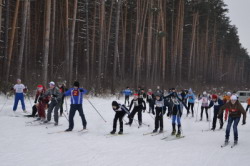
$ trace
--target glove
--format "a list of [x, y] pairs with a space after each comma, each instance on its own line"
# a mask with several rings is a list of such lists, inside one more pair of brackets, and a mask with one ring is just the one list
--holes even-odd
[[38, 100], [39, 101], [43, 100], [42, 96], [41, 98], [40, 96]]
[[82, 92], [85, 90], [81, 89], [78, 91]]
[[56, 98], [57, 96], [58, 95], [52, 94], [52, 97]]
[[246, 123], [246, 121], [243, 121], [242, 125], [245, 125]]

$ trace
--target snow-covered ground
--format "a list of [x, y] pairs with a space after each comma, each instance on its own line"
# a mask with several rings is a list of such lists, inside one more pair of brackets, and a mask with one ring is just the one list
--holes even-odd
[[[14, 117], [10, 116], [12, 111], [13, 100], [11, 97], [0, 113], [0, 165], [5, 166], [100, 166], [181, 166], [249, 166], [250, 162], [250, 119], [247, 117], [247, 124], [243, 126], [239, 123], [239, 145], [231, 150], [230, 146], [223, 148], [220, 147], [224, 141], [225, 131], [210, 131], [202, 132], [202, 130], [207, 130], [210, 124], [205, 121], [199, 122], [195, 122], [195, 118], [185, 118], [186, 110], [182, 119], [183, 125], [183, 133], [186, 137], [181, 139], [172, 141], [165, 141], [160, 139], [170, 134], [171, 130], [171, 120], [164, 115], [164, 130], [167, 132], [162, 135], [154, 136], [148, 135], [143, 137], [143, 133], [152, 131], [155, 123], [148, 113], [143, 113], [143, 122], [151, 127], [144, 126], [138, 129], [136, 122], [131, 127], [127, 126], [124, 127], [124, 136], [118, 136], [108, 137], [106, 136], [112, 129], [112, 124], [114, 113], [111, 107], [111, 103], [115, 98], [104, 99], [98, 98], [90, 98], [90, 100], [105, 118], [107, 123], [102, 120], [87, 100], [84, 100], [84, 110], [88, 124], [89, 132], [83, 134], [76, 132], [82, 128], [80, 119], [77, 112], [75, 119], [75, 128], [74, 132], [68, 133], [64, 133], [48, 134], [48, 133], [67, 129], [68, 123], [64, 117], [60, 117], [59, 124], [62, 124], [58, 127], [48, 126], [26, 126], [25, 122], [32, 121], [32, 118], [18, 117]], [[31, 112], [31, 105], [33, 101], [26, 100], [27, 111]], [[6, 100], [5, 96], [0, 96], [0, 110]], [[233, 143], [233, 134], [231, 130], [231, 135], [230, 139]], [[20, 104], [17, 111], [21, 113], [21, 108]], [[123, 97], [120, 101], [123, 102]], [[138, 119], [136, 114], [135, 119]]]

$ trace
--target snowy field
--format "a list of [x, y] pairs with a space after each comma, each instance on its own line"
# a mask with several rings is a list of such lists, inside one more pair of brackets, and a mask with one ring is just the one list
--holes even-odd
[[[4, 108], [0, 113], [0, 165], [3, 166], [236, 166], [250, 166], [250, 120], [247, 116], [246, 125], [242, 126], [240, 121], [239, 128], [239, 145], [232, 149], [230, 146], [223, 148], [220, 147], [224, 141], [225, 130], [226, 124], [223, 131], [201, 131], [209, 129], [209, 123], [204, 120], [201, 122], [195, 122], [195, 118], [185, 118], [186, 114], [185, 109], [182, 120], [183, 134], [185, 138], [171, 141], [161, 140], [164, 136], [170, 135], [171, 131], [171, 120], [164, 115], [164, 126], [165, 134], [154, 136], [149, 135], [143, 136], [143, 133], [151, 132], [154, 128], [154, 122], [151, 116], [147, 113], [143, 113], [143, 122], [151, 127], [144, 126], [138, 129], [138, 125], [134, 122], [131, 127], [127, 126], [124, 127], [124, 135], [111, 137], [107, 135], [112, 129], [112, 124], [114, 113], [111, 107], [111, 103], [113, 99], [90, 98], [90, 100], [105, 118], [107, 123], [102, 120], [89, 103], [85, 99], [83, 108], [87, 119], [89, 132], [85, 133], [76, 132], [82, 128], [79, 115], [76, 112], [74, 132], [68, 133], [62, 133], [48, 134], [48, 133], [67, 129], [68, 123], [64, 117], [60, 117], [59, 122], [60, 126], [54, 127], [53, 125], [27, 126], [26, 122], [32, 121], [32, 118], [26, 118], [21, 116], [15, 117], [10, 116], [12, 111], [13, 102], [13, 98], [9, 98]], [[5, 96], [0, 96], [0, 110], [6, 100]], [[31, 103], [26, 99], [27, 111], [31, 112], [32, 98]], [[231, 129], [231, 135], [230, 140], [232, 145], [233, 139], [233, 134]], [[17, 111], [21, 114], [21, 106], [20, 104]], [[197, 103], [194, 110], [197, 110]], [[212, 117], [212, 108], [210, 114]], [[202, 118], [205, 119], [205, 113]], [[120, 101], [123, 102], [123, 97]], [[135, 119], [138, 119], [136, 114]], [[219, 124], [217, 123], [217, 129]]]

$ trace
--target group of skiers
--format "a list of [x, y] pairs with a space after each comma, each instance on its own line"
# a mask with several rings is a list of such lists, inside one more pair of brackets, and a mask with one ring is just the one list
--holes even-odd
[[[59, 121], [59, 108], [60, 110], [60, 115], [64, 114], [63, 111], [63, 105], [64, 97], [66, 96], [70, 96], [71, 100], [71, 102], [69, 116], [68, 121], [69, 119], [69, 127], [64, 131], [72, 131], [74, 127], [74, 121], [73, 119], [76, 111], [78, 111], [80, 116], [82, 120], [83, 129], [86, 129], [87, 122], [86, 121], [85, 116], [83, 112], [82, 103], [83, 99], [83, 95], [87, 93], [87, 90], [80, 88], [80, 86], [79, 82], [75, 81], [72, 88], [68, 90], [66, 89], [64, 84], [59, 83], [58, 88], [55, 83], [55, 82], [51, 81], [49, 84], [49, 89], [46, 90], [45, 86], [41, 85], [37, 86], [36, 94], [34, 103], [36, 104], [32, 107], [32, 114], [30, 115], [25, 115], [28, 117], [37, 117], [37, 119], [36, 120], [41, 122], [42, 123], [49, 123], [51, 120], [51, 116], [53, 111], [54, 119], [54, 125], [57, 126]], [[15, 100], [13, 110], [14, 116], [16, 111], [19, 100], [21, 100], [23, 112], [27, 113], [26, 112], [24, 100], [24, 95], [27, 91], [27, 88], [21, 83], [21, 79], [17, 79], [17, 83], [12, 89], [15, 93]], [[48, 109], [47, 113], [47, 117], [45, 110]]]
[[[164, 132], [163, 116], [167, 111], [167, 116], [172, 118], [172, 131], [171, 135], [176, 135], [176, 137], [181, 137], [182, 133], [182, 128], [181, 119], [184, 107], [187, 111], [186, 117], [191, 113], [191, 117], [194, 117], [194, 107], [195, 103], [198, 103], [198, 108], [201, 101], [201, 107], [200, 122], [203, 118], [203, 112], [205, 109], [207, 121], [209, 121], [209, 117], [208, 110], [213, 107], [214, 111], [214, 115], [211, 130], [215, 130], [217, 121], [219, 119], [221, 130], [223, 127], [223, 116], [224, 110], [226, 111], [224, 120], [228, 120], [225, 142], [228, 142], [232, 123], [233, 123], [234, 137], [234, 142], [238, 143], [238, 133], [237, 126], [240, 120], [241, 114], [243, 115], [242, 125], [246, 124], [246, 112], [250, 106], [250, 99], [248, 99], [248, 103], [246, 111], [242, 106], [238, 100], [236, 95], [229, 92], [223, 97], [223, 101], [217, 94], [210, 95], [204, 91], [201, 95], [196, 96], [191, 88], [188, 90], [183, 90], [179, 92], [174, 88], [168, 90], [161, 90], [159, 86], [154, 92], [151, 88], [146, 92], [143, 88], [139, 88], [133, 92], [128, 86], [122, 93], [125, 95], [125, 101], [123, 105], [114, 100], [112, 103], [112, 107], [115, 112], [113, 124], [113, 129], [109, 134], [116, 134], [117, 122], [119, 119], [120, 127], [118, 134], [123, 134], [123, 119], [126, 114], [128, 114], [128, 122], [125, 124], [131, 126], [134, 120], [135, 113], [137, 114], [139, 127], [143, 124], [142, 119], [142, 112], [145, 112], [147, 108], [146, 101], [148, 104], [148, 113], [155, 115], [155, 127], [152, 133], [159, 132], [160, 133]], [[59, 83], [58, 88], [53, 81], [49, 83], [49, 88], [47, 91], [44, 85], [38, 85], [34, 102], [35, 104], [32, 109], [32, 114], [27, 116], [35, 117], [38, 112], [38, 118], [36, 119], [43, 123], [47, 123], [51, 121], [52, 111], [54, 116], [54, 125], [57, 126], [59, 119], [59, 108], [61, 117], [63, 114], [63, 102], [65, 96], [70, 96], [71, 102], [69, 116], [69, 127], [64, 131], [72, 131], [74, 127], [74, 115], [77, 110], [82, 120], [83, 129], [85, 130], [88, 122], [86, 121], [82, 106], [83, 99], [83, 95], [87, 93], [87, 90], [80, 88], [79, 82], [75, 81], [72, 88], [68, 90], [66, 89], [64, 84]], [[22, 84], [20, 79], [17, 79], [17, 84], [12, 88], [15, 92], [15, 99], [13, 109], [14, 115], [19, 101], [21, 101], [23, 111], [26, 112], [24, 100], [24, 95], [27, 91], [27, 87]], [[130, 102], [130, 98], [133, 94], [133, 98]], [[48, 108], [47, 117], [45, 112]], [[197, 98], [199, 102], [195, 102]]]
[[[113, 101], [112, 106], [114, 106], [113, 102], [120, 106], [120, 111], [124, 111], [123, 116], [128, 113], [129, 122], [126, 124], [131, 125], [134, 118], [134, 116], [137, 112], [138, 116], [139, 127], [142, 123], [142, 111], [145, 112], [146, 108], [146, 101], [149, 107], [148, 113], [152, 113], [155, 117], [155, 129], [151, 132], [153, 133], [157, 132], [160, 127], [159, 133], [163, 133], [163, 116], [166, 112], [168, 110], [167, 116], [172, 118], [172, 132], [171, 134], [177, 137], [181, 137], [181, 119], [183, 112], [183, 108], [186, 108], [188, 117], [191, 111], [193, 118], [194, 116], [194, 107], [195, 103], [201, 104], [200, 122], [203, 118], [203, 113], [205, 109], [207, 121], [209, 121], [209, 109], [213, 107], [213, 119], [212, 126], [211, 130], [215, 130], [217, 121], [219, 118], [220, 125], [219, 129], [223, 129], [223, 123], [224, 125], [223, 114], [225, 110], [225, 122], [228, 118], [228, 123], [226, 129], [225, 143], [228, 143], [230, 132], [231, 126], [233, 122], [234, 139], [234, 143], [237, 144], [238, 140], [238, 132], [237, 127], [240, 120], [241, 114], [243, 115], [242, 125], [246, 124], [246, 112], [250, 106], [250, 97], [247, 101], [248, 104], [246, 110], [242, 106], [238, 99], [237, 95], [229, 92], [223, 97], [223, 101], [217, 94], [209, 95], [205, 90], [202, 94], [197, 96], [198, 102], [196, 102], [196, 97], [191, 88], [188, 90], [182, 90], [181, 92], [177, 92], [175, 88], [169, 89], [169, 91], [162, 91], [159, 86], [158, 86], [154, 93], [150, 88], [147, 93], [143, 89], [139, 88], [134, 92], [128, 87], [123, 91], [125, 98], [125, 105], [122, 106], [115, 101]], [[134, 93], [134, 97], [132, 100], [128, 110], [125, 108], [126, 102], [129, 104], [129, 97]], [[176, 123], [178, 128], [176, 135], [176, 133]], [[116, 129], [116, 122], [113, 128]], [[121, 124], [121, 130], [123, 129], [122, 122]], [[113, 134], [115, 130], [110, 133]], [[132, 106], [134, 106], [131, 112]]]

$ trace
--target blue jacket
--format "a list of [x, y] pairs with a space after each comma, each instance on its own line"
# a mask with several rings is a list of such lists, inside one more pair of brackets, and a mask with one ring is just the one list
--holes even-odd
[[217, 102], [214, 102], [212, 99], [210, 102], [209, 107], [210, 109], [213, 105], [214, 107], [214, 111], [219, 111], [220, 107], [224, 105], [224, 102], [220, 99], [218, 99]]
[[[70, 89], [63, 94], [66, 96], [71, 96], [71, 104], [82, 104], [83, 99], [83, 95], [87, 93], [87, 90], [83, 89], [84, 88], [80, 88], [76, 89], [72, 88]], [[83, 90], [83, 92], [80, 92], [80, 90]]]
[[187, 94], [185, 97], [185, 99], [188, 99], [188, 103], [194, 103], [195, 101], [195, 96], [192, 92], [191, 94]]
[[126, 89], [122, 92], [126, 95], [124, 96], [128, 96], [132, 95], [132, 91], [130, 89]]

